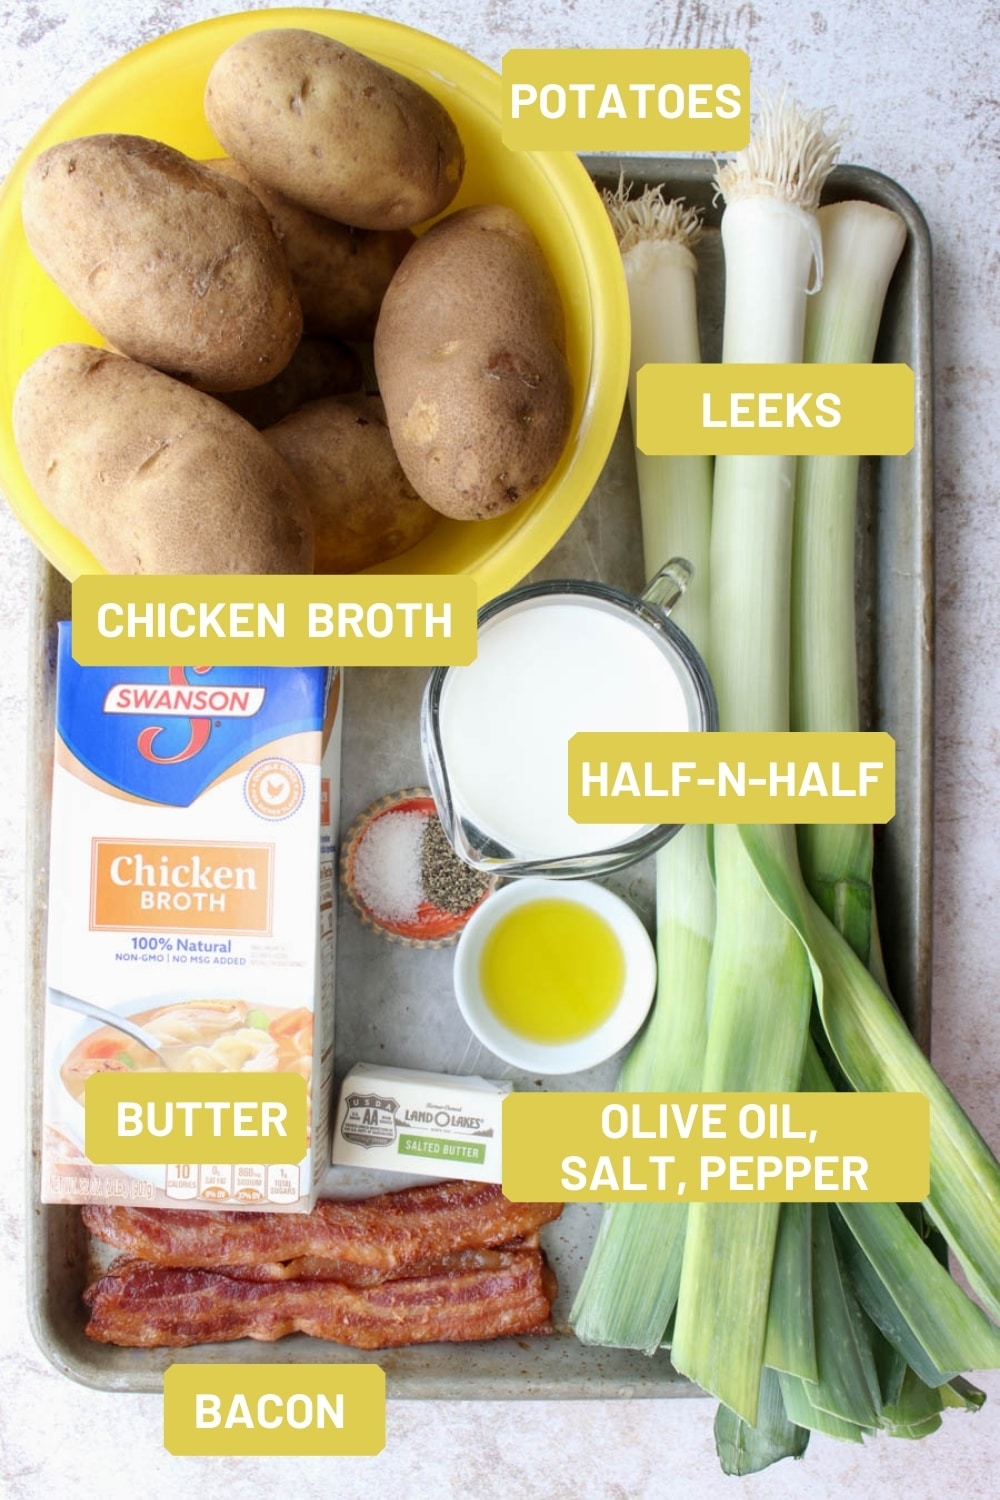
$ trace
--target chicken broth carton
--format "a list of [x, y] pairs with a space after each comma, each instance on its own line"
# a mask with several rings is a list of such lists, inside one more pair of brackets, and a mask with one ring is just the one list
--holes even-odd
[[[70, 626], [60, 625], [50, 867], [43, 1135], [42, 1201], [63, 1203], [126, 1202], [181, 1209], [215, 1208], [302, 1212], [312, 1207], [328, 1158], [332, 1076], [336, 845], [340, 779], [341, 676], [321, 668], [82, 668], [72, 658]], [[211, 1074], [299, 1073], [306, 1079], [308, 1151], [297, 1161], [95, 1165], [85, 1154], [85, 1089], [88, 1078], [104, 1072]], [[140, 1028], [141, 1039], [108, 1023], [107, 1014]]]

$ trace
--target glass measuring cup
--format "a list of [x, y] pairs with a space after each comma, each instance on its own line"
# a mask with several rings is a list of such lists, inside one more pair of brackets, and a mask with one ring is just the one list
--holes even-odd
[[427, 777], [443, 827], [458, 854], [475, 868], [509, 877], [541, 875], [570, 878], [608, 873], [643, 858], [677, 833], [677, 824], [575, 824], [568, 816], [568, 741], [573, 733], [586, 730], [714, 730], [719, 726], [715, 696], [704, 663], [689, 640], [668, 617], [692, 575], [685, 559], [671, 559], [639, 597], [602, 583], [572, 579], [520, 586], [490, 602], [479, 614], [479, 656], [469, 667], [436, 668], [429, 678], [421, 707], [421, 743]]

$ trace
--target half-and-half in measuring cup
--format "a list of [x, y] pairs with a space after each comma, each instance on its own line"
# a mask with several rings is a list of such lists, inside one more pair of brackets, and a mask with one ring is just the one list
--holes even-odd
[[510, 877], [536, 875], [575, 877], [605, 874], [645, 857], [674, 836], [676, 824], [579, 824], [568, 815], [568, 744], [576, 732], [713, 730], [718, 727], [717, 702], [703, 661], [687, 637], [668, 617], [692, 574], [684, 559], [672, 559], [658, 573], [640, 598], [599, 582], [571, 580], [526, 584], [498, 597], [479, 613], [478, 656], [470, 666], [435, 669], [427, 683], [421, 711], [421, 742], [428, 779], [443, 827], [457, 852], [474, 867]]

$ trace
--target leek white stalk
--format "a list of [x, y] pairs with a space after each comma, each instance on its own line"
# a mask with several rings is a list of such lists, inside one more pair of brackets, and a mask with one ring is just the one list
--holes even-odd
[[[749, 148], [719, 172], [718, 187], [727, 201], [721, 229], [727, 266], [723, 362], [798, 362], [802, 359], [807, 290], [822, 279], [822, 250], [815, 214], [821, 187], [838, 153], [822, 115], [809, 115], [783, 100], [765, 110]], [[789, 727], [789, 607], [795, 460], [781, 457], [723, 457], [716, 464], [713, 504], [709, 665], [719, 699], [723, 730], [783, 730]], [[799, 1086], [813, 989], [808, 958], [800, 938], [768, 896], [735, 828], [716, 829], [717, 920], [709, 983], [710, 1018], [703, 1086], [706, 1090], [789, 1090]], [[674, 1364], [751, 1424], [755, 1423], [763, 1362], [778, 1205], [695, 1204], [690, 1206], [672, 1354]], [[795, 860], [794, 834], [787, 829], [762, 830], [780, 857]]]
[[[816, 455], [800, 458], [797, 474], [793, 556], [791, 692], [793, 730], [855, 731], [859, 728], [855, 617], [855, 523], [859, 458], [839, 455]], [[821, 209], [818, 216], [823, 244], [824, 284], [808, 305], [804, 358], [815, 363], [870, 363], [873, 357], [886, 294], [906, 239], [905, 224], [895, 212], [868, 202], [843, 202]], [[797, 833], [803, 874], [812, 894], [866, 964], [874, 957], [873, 972], [881, 978], [880, 958], [872, 950], [872, 827], [819, 824], [801, 827]]]
[[[618, 1086], [622, 1090], [688, 1091], [700, 1087], [704, 1057], [706, 996], [714, 914], [714, 897], [704, 828], [687, 827], [656, 855], [658, 990], [652, 1018], [623, 1066]], [[687, 1211], [684, 1203], [614, 1203], [604, 1211], [599, 1236], [570, 1317], [578, 1337], [585, 1343], [640, 1349], [652, 1354], [661, 1344], [676, 1301]], [[700, 362], [695, 290], [697, 263], [691, 250], [701, 232], [698, 214], [678, 201], [665, 202], [660, 189], [647, 189], [639, 199], [629, 199], [622, 188], [605, 199], [618, 238], [629, 295], [631, 322], [630, 408], [634, 432], [637, 418], [636, 375], [649, 362]], [[694, 574], [674, 615], [700, 651], [707, 649], [712, 465], [707, 457], [650, 457], [636, 450], [646, 577], [651, 577], [672, 554], [691, 562]]]

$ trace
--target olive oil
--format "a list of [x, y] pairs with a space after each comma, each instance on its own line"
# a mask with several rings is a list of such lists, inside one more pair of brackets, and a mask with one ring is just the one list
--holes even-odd
[[500, 918], [484, 942], [480, 963], [480, 983], [486, 1003], [497, 1019], [511, 1031], [530, 1041], [553, 1044], [572, 1042], [595, 1031], [611, 1014], [621, 995], [625, 976], [624, 954], [618, 938], [606, 919], [585, 905], [569, 899], [544, 898], [515, 905]]

